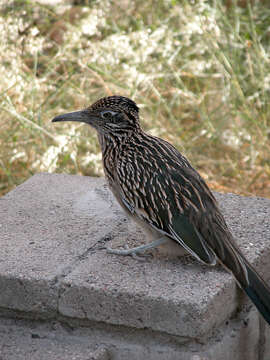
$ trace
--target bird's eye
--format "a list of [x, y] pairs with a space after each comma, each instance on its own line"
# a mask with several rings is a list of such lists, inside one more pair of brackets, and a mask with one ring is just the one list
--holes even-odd
[[102, 112], [101, 113], [101, 117], [104, 119], [108, 119], [112, 118], [115, 114], [115, 112], [109, 111], [104, 111]]

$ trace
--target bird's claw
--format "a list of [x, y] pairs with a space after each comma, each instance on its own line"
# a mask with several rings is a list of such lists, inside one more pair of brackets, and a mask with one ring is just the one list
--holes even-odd
[[149, 254], [141, 254], [139, 255], [137, 254], [141, 252], [136, 248], [129, 248], [125, 243], [124, 248], [126, 249], [116, 249], [108, 247], [106, 249], [107, 253], [117, 255], [127, 256], [130, 255], [135, 259], [140, 261], [144, 261], [146, 257], [152, 256]]

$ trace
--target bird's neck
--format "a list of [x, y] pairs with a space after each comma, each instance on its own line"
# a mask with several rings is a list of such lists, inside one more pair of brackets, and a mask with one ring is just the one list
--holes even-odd
[[117, 137], [109, 135], [111, 134], [98, 133], [98, 137], [102, 152], [103, 158], [107, 153], [107, 152], [112, 150], [113, 148], [116, 149], [119, 147], [121, 141], [122, 140]]
[[109, 151], [112, 151], [113, 148], [115, 152], [119, 151], [122, 146], [128, 142], [140, 132], [141, 132], [141, 129], [139, 129], [135, 131], [130, 131], [122, 132], [120, 135], [119, 133], [115, 134], [108, 133], [104, 133], [98, 132], [98, 137], [102, 152], [103, 156]]
[[137, 134], [133, 133], [126, 133], [125, 136], [114, 136], [110, 134], [104, 133], [98, 133], [98, 137], [102, 152], [103, 167], [104, 169], [105, 177], [108, 179], [109, 183], [113, 183], [114, 177], [114, 173], [118, 159], [119, 154], [121, 150], [129, 140]]

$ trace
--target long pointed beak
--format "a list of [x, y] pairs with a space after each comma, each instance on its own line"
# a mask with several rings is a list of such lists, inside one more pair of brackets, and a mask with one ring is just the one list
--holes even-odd
[[82, 111], [77, 111], [60, 115], [55, 117], [52, 121], [52, 122], [69, 121], [74, 121], [88, 123], [90, 124], [92, 119], [91, 115], [87, 112], [84, 110], [80, 110]]

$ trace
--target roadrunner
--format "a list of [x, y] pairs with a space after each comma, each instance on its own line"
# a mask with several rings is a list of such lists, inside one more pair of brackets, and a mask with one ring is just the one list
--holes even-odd
[[162, 139], [147, 134], [142, 130], [139, 120], [139, 109], [135, 103], [128, 98], [120, 96], [110, 96], [99, 100], [86, 109], [54, 117], [53, 122], [66, 121], [74, 121], [87, 123], [97, 130], [99, 142], [102, 150], [104, 172], [110, 188], [116, 198], [126, 213], [142, 226], [146, 230], [151, 243], [127, 250], [107, 249], [112, 253], [126, 255], [143, 251], [157, 246], [161, 246], [176, 254], [186, 252], [192, 255], [204, 264], [213, 265], [218, 261], [228, 270], [232, 272], [238, 283], [252, 301], [266, 321], [270, 324], [270, 289], [264, 281], [247, 260], [237, 246], [212, 193], [202, 178], [183, 155], [169, 143]]

